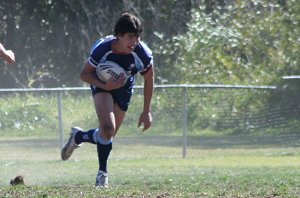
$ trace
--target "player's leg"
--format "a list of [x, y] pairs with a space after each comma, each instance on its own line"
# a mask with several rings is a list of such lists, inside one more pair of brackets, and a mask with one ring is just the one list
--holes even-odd
[[[96, 128], [85, 131], [79, 127], [73, 127], [72, 126], [70, 135], [69, 140], [62, 150], [61, 155], [61, 159], [65, 160], [69, 159], [75, 149], [80, 147], [81, 146], [83, 142], [89, 142], [87, 143], [97, 144], [97, 137], [99, 140], [99, 132], [98, 132], [100, 128]], [[95, 95], [99, 93], [108, 93], [104, 90], [100, 89], [96, 87], [91, 86], [91, 88], [93, 95]], [[95, 104], [96, 111], [102, 111], [100, 108], [100, 110], [98, 109], [103, 105], [99, 104], [99, 106], [96, 102]], [[100, 119], [105, 123], [109, 123], [104, 119], [106, 118]], [[107, 106], [107, 104], [105, 104], [102, 106]], [[111, 98], [108, 100], [112, 101]], [[105, 134], [102, 136], [105, 137]], [[104, 115], [107, 113], [103, 113]], [[113, 104], [109, 105], [112, 106]], [[113, 125], [113, 122], [112, 124], [109, 125]]]
[[[69, 139], [67, 143], [63, 148], [61, 152], [61, 156], [62, 160], [68, 160], [72, 154], [75, 149], [80, 147], [81, 146], [83, 142], [88, 142], [93, 144], [97, 144], [96, 136], [98, 133], [98, 128], [94, 129], [92, 129], [86, 132], [82, 129], [79, 127], [72, 127]], [[93, 95], [97, 94], [98, 93], [102, 91], [97, 89], [92, 87], [92, 91]]]
[[132, 95], [128, 93], [131, 91], [125, 90], [119, 90], [113, 93], [114, 101], [115, 102], [114, 107], [115, 123], [116, 123], [115, 127], [114, 136], [116, 135], [120, 127], [123, 122], [125, 115], [128, 109], [131, 98]]
[[116, 126], [115, 131], [113, 136], [117, 136], [116, 135], [120, 127], [123, 122], [126, 112], [127, 111], [123, 111], [116, 102], [114, 105], [114, 111]]
[[81, 129], [77, 127], [73, 127], [71, 130], [70, 136], [68, 141], [66, 145], [63, 148], [61, 152], [61, 156], [62, 160], [68, 160], [69, 158], [72, 154], [75, 149], [80, 147], [83, 144], [77, 144], [75, 141], [75, 137], [76, 135]]
[[[64, 160], [68, 160], [72, 154], [75, 149], [80, 147], [81, 146], [83, 142], [88, 142], [96, 145], [99, 139], [100, 143], [102, 139], [103, 142], [106, 138], [110, 140], [114, 133], [114, 129], [115, 125], [113, 111], [113, 100], [110, 93], [98, 91], [99, 90], [92, 90], [95, 97], [99, 97], [98, 96], [98, 94], [103, 95], [102, 99], [95, 99], [95, 106], [99, 122], [100, 122], [104, 123], [99, 125], [106, 127], [106, 130], [101, 130], [106, 133], [102, 133], [101, 137], [105, 137], [103, 141], [102, 138], [98, 137], [100, 133], [98, 132], [100, 128], [96, 128], [85, 131], [79, 127], [72, 127], [69, 139], [67, 143], [64, 147], [61, 152], [61, 158]], [[109, 107], [111, 108], [106, 108]], [[102, 113], [97, 113], [100, 112]]]
[[[96, 109], [97, 109], [97, 115], [100, 123], [99, 130], [97, 138], [97, 146], [99, 165], [99, 170], [96, 179], [96, 186], [102, 187], [106, 187], [108, 186], [107, 163], [110, 152], [112, 149], [112, 145], [113, 137], [115, 136], [123, 121], [126, 113], [127, 112], [120, 109], [119, 105], [123, 107], [122, 103], [114, 103], [111, 110], [111, 99], [110, 100], [111, 95], [104, 95], [100, 96], [94, 97]], [[113, 99], [112, 98], [113, 102], [116, 102], [117, 98]], [[124, 107], [127, 109], [127, 106]]]
[[100, 137], [97, 137], [97, 141], [100, 142], [106, 142], [111, 141], [112, 138], [114, 134], [116, 128], [116, 124], [114, 112], [114, 100], [111, 93], [107, 92], [102, 92], [95, 94], [93, 97], [95, 108], [99, 123], [99, 129], [98, 134], [100, 135], [101, 139], [98, 138]]
[[85, 131], [79, 127], [72, 127], [69, 139], [67, 143], [62, 150], [61, 155], [62, 159], [65, 160], [69, 159], [75, 149], [80, 147], [81, 146], [83, 142], [89, 142], [87, 143], [97, 144], [96, 136], [98, 132], [98, 128], [94, 129], [90, 129], [89, 131]]
[[112, 146], [113, 136], [116, 128], [116, 124], [114, 112], [114, 101], [111, 93], [105, 92], [94, 94], [93, 98], [96, 111], [99, 122], [99, 129], [96, 136], [99, 166], [99, 170], [96, 179], [96, 187], [108, 187], [107, 162], [108, 158], [111, 150], [112, 150]]

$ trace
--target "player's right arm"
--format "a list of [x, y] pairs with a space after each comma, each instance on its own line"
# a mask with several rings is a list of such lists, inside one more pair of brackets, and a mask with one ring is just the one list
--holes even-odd
[[80, 74], [80, 79], [85, 82], [89, 84], [108, 91], [110, 90], [117, 89], [123, 86], [124, 84], [125, 77], [123, 76], [119, 76], [121, 77], [116, 80], [112, 77], [109, 81], [105, 82], [102, 82], [96, 75], [96, 68], [88, 62], [87, 62], [83, 68]]

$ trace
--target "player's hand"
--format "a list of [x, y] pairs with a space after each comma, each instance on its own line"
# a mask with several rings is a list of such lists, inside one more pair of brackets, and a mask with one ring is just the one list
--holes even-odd
[[10, 50], [7, 50], [5, 53], [5, 61], [10, 64], [14, 63], [15, 61], [15, 57], [14, 53]]
[[120, 88], [125, 85], [126, 81], [125, 82], [126, 78], [125, 76], [122, 72], [122, 74], [120, 74], [119, 78], [116, 79], [115, 77], [111, 77], [105, 84], [106, 91], [107, 90], [111, 90]]
[[142, 112], [142, 114], [140, 116], [138, 124], [138, 126], [139, 128], [142, 124], [143, 122], [143, 131], [145, 131], [151, 127], [152, 121], [152, 117], [151, 112]]

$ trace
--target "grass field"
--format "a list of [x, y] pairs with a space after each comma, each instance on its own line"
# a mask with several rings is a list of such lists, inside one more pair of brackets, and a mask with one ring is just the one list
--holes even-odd
[[[109, 163], [109, 181], [110, 185], [108, 189], [94, 189], [94, 182], [98, 166], [95, 147], [87, 144], [77, 150], [69, 161], [64, 162], [59, 159], [59, 150], [55, 144], [50, 144], [42, 149], [31, 150], [26, 143], [27, 149], [10, 150], [4, 151], [5, 147], [1, 146], [1, 154], [2, 158], [0, 164], [1, 173], [0, 184], [0, 197], [269, 197], [300, 197], [300, 191], [300, 149], [296, 147], [266, 147], [244, 148], [240, 147], [234, 148], [209, 147], [211, 148], [190, 148], [186, 159], [181, 159], [181, 148], [168, 145], [146, 145], [141, 142], [132, 145], [116, 139]], [[10, 179], [19, 174], [24, 175], [26, 186], [9, 187], [8, 183]], [[22, 156], [22, 160], [15, 160]]]
[[[229, 116], [232, 112], [232, 100], [234, 96], [229, 91], [223, 99], [218, 99], [222, 94], [212, 95], [212, 99], [208, 96], [212, 91], [190, 92], [187, 157], [183, 160], [182, 153], [183, 138], [182, 111], [178, 107], [182, 102], [182, 92], [174, 92], [172, 96], [161, 89], [161, 94], [154, 97], [154, 125], [148, 133], [141, 133], [136, 127], [141, 105], [132, 106], [121, 130], [114, 142], [109, 164], [109, 189], [95, 189], [94, 185], [98, 164], [95, 146], [86, 144], [75, 152], [71, 159], [65, 162], [60, 159], [60, 145], [56, 94], [19, 94], [0, 97], [0, 130], [0, 198], [19, 197], [37, 197], [41, 198], [52, 197], [141, 197], [171, 198], [175, 197], [236, 198], [290, 198], [300, 197], [300, 145], [299, 120], [286, 120], [279, 117], [276, 111], [261, 118], [259, 110], [257, 121], [259, 127], [248, 130], [234, 130], [238, 128], [247, 129], [248, 124], [241, 113], [242, 125], [234, 126], [216, 130], [215, 116], [229, 105]], [[85, 98], [82, 93], [67, 92], [62, 95], [64, 139], [66, 143], [70, 126], [78, 125], [86, 129], [97, 124], [92, 103], [86, 104], [90, 98], [89, 91]], [[9, 187], [9, 181], [18, 175], [24, 175], [26, 186]], [[230, 117], [224, 116], [225, 121], [236, 124], [236, 117]], [[203, 113], [212, 120], [203, 120], [199, 113]], [[212, 101], [223, 101], [216, 108]], [[137, 97], [135, 102], [141, 102], [143, 98]]]

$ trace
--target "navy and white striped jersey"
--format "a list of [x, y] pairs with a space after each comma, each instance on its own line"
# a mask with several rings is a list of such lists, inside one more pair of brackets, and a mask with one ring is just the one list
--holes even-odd
[[126, 87], [132, 87], [134, 83], [134, 75], [138, 73], [143, 74], [151, 67], [153, 63], [153, 59], [151, 50], [147, 47], [148, 46], [141, 41], [130, 54], [120, 54], [112, 51], [112, 44], [117, 38], [113, 36], [108, 36], [97, 41], [93, 46], [88, 60], [91, 65], [95, 67], [100, 63], [102, 63], [107, 60], [115, 62], [125, 69], [125, 70], [129, 76], [129, 78], [125, 86]]

